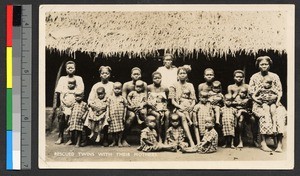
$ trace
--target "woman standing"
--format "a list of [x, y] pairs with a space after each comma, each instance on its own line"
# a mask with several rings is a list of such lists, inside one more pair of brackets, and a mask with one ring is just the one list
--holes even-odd
[[[259, 128], [262, 139], [261, 144], [261, 149], [264, 151], [269, 152], [273, 151], [266, 145], [266, 139], [267, 135], [274, 135], [277, 140], [277, 148], [274, 150], [277, 152], [282, 152], [282, 142], [285, 123], [286, 111], [282, 104], [280, 102], [282, 95], [282, 87], [280, 79], [278, 75], [269, 71], [270, 66], [273, 62], [269, 56], [262, 56], [258, 57], [255, 64], [259, 68], [259, 72], [254, 74], [250, 79], [249, 86], [249, 92], [251, 97], [253, 101], [253, 106], [252, 110], [254, 114], [259, 120]], [[276, 127], [276, 131], [273, 130], [273, 124], [270, 112], [265, 110], [262, 105], [263, 103], [260, 98], [255, 96], [255, 92], [256, 92], [263, 88], [263, 82], [266, 75], [272, 79], [272, 86], [274, 91], [278, 92], [276, 103], [276, 120], [277, 118]], [[268, 98], [274, 98], [273, 96]]]
[[195, 146], [194, 142], [191, 135], [186, 116], [185, 115], [182, 111], [186, 111], [191, 112], [193, 109], [193, 107], [184, 107], [179, 104], [179, 100], [181, 97], [184, 90], [189, 90], [190, 92], [190, 98], [194, 100], [196, 100], [195, 90], [193, 84], [187, 82], [188, 78], [188, 76], [187, 74], [190, 70], [190, 68], [186, 67], [179, 67], [178, 70], [177, 74], [178, 78], [178, 81], [170, 87], [169, 95], [169, 99], [171, 100], [173, 106], [177, 109], [176, 112], [181, 118], [183, 128], [185, 132], [187, 137], [188, 137], [189, 143], [191, 147]]
[[[97, 94], [97, 90], [99, 87], [103, 87], [105, 90], [107, 98], [108, 97], [112, 95], [113, 91], [113, 82], [109, 81], [111, 74], [112, 69], [108, 66], [101, 66], [99, 69], [100, 77], [101, 81], [95, 84], [92, 88], [89, 95], [88, 100], [88, 104], [92, 104], [98, 98]], [[103, 124], [103, 128], [102, 132], [104, 137], [103, 142], [103, 146], [107, 147], [108, 145], [107, 138], [108, 140], [108, 131], [106, 118], [105, 117]], [[87, 118], [85, 125], [86, 126], [90, 129], [91, 129], [91, 123], [88, 119], [90, 118]]]

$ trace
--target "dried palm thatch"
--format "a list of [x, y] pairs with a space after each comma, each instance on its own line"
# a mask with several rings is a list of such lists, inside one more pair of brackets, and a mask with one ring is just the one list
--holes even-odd
[[179, 53], [185, 55], [201, 52], [214, 56], [225, 56], [229, 54], [233, 55], [237, 52], [243, 51], [247, 54], [254, 54], [261, 50], [276, 50], [280, 52], [285, 52], [286, 46], [286, 17], [284, 12], [276, 11], [219, 11], [192, 11], [190, 12], [52, 12], [46, 14], [46, 47], [49, 49], [56, 49], [63, 51], [73, 52], [78, 50], [89, 53], [93, 52], [107, 56], [119, 56], [128, 55], [131, 57], [142, 57], [146, 55], [157, 55], [157, 50], [164, 49], [171, 53]]

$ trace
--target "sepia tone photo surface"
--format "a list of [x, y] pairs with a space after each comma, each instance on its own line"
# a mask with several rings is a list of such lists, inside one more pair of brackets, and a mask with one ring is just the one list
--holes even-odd
[[80, 169], [292, 169], [294, 165], [294, 62], [294, 5], [190, 5], [41, 5], [39, 15], [39, 167], [45, 169], [51, 168]]

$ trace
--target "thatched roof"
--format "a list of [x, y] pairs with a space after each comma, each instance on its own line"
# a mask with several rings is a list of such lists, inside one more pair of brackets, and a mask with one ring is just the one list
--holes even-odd
[[100, 53], [107, 56], [127, 54], [133, 56], [143, 56], [147, 54], [151, 54], [155, 55], [159, 49], [163, 49], [168, 50], [172, 53], [177, 52], [181, 54], [189, 54], [202, 51], [205, 54], [216, 55], [233, 54], [237, 51], [243, 50], [248, 54], [255, 54], [258, 50], [265, 49], [265, 50], [272, 49], [280, 52], [284, 52], [286, 48], [286, 17], [284, 13], [276, 11], [246, 11], [242, 12], [236, 11], [224, 11], [220, 12], [214, 11], [194, 11], [192, 12], [50, 12], [46, 13], [46, 47], [49, 49], [57, 49], [61, 51], [79, 51]]

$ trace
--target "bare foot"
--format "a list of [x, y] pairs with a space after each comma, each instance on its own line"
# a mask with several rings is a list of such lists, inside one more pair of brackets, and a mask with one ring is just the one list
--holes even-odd
[[72, 145], [73, 144], [71, 140], [70, 140], [64, 145]]
[[125, 139], [124, 141], [123, 139], [122, 146], [125, 147], [130, 147], [130, 146]]
[[56, 145], [60, 145], [59, 144], [63, 143], [63, 141], [61, 137], [55, 142]]
[[104, 141], [103, 144], [104, 147], [108, 147], [109, 146], [107, 141]]
[[226, 148], [227, 146], [225, 143], [222, 147], [221, 145], [222, 148]]
[[266, 144], [261, 144], [261, 149], [266, 152], [272, 152], [272, 148], [271, 150]]
[[276, 149], [275, 148], [275, 152], [281, 153], [283, 150], [282, 149], [282, 145], [278, 145]]
[[123, 147], [122, 143], [118, 143], [118, 147]]
[[100, 135], [97, 135], [97, 137], [95, 141], [95, 142], [99, 143], [101, 138], [100, 139]]
[[240, 142], [237, 147], [238, 148], [243, 148], [243, 144], [244, 143]]
[[76, 143], [75, 148], [79, 148], [80, 146], [81, 145], [77, 144]]
[[258, 142], [254, 141], [254, 143], [255, 147], [260, 148], [261, 146]]
[[116, 146], [116, 142], [112, 142], [109, 146], [110, 147]]
[[233, 145], [231, 145], [231, 149], [235, 149], [235, 146]]
[[93, 131], [88, 137], [88, 138], [92, 138], [94, 135]]

